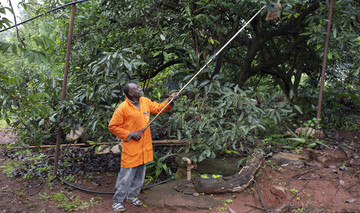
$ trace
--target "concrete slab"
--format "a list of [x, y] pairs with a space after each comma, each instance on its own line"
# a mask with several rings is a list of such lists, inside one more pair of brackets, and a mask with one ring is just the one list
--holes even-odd
[[165, 207], [174, 209], [179, 208], [186, 208], [190, 210], [205, 209], [209, 209], [210, 207], [214, 207], [220, 205], [220, 201], [208, 196], [200, 196], [196, 197], [192, 195], [187, 195], [179, 192], [175, 190], [175, 186], [178, 182], [185, 181], [182, 179], [172, 181], [159, 185], [153, 187], [145, 190], [144, 192], [146, 199], [146, 203], [157, 207], [161, 208]]

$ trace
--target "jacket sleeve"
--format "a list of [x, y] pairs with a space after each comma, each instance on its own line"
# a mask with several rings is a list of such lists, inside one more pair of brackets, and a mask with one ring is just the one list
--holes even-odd
[[[150, 100], [150, 113], [155, 114], [159, 113], [168, 103], [168, 100], [165, 101], [161, 103], [154, 102]], [[172, 108], [171, 104], [166, 107], [166, 108], [162, 113], [162, 114], [168, 110]]]
[[126, 141], [129, 136], [130, 132], [129, 130], [124, 129], [124, 117], [125, 119], [124, 111], [119, 108], [117, 108], [114, 113], [109, 123], [109, 124], [108, 128], [111, 133], [125, 141]]

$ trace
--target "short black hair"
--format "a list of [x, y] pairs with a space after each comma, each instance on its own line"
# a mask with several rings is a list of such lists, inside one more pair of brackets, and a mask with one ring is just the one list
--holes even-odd
[[132, 83], [128, 83], [123, 87], [123, 91], [127, 97], [129, 96], [130, 86], [128, 86]]

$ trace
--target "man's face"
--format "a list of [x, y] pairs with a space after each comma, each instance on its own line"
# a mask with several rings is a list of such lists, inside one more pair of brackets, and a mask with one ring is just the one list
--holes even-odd
[[130, 91], [131, 95], [135, 98], [140, 98], [142, 95], [142, 90], [139, 88], [137, 84], [133, 83], [130, 85], [131, 90], [130, 88]]

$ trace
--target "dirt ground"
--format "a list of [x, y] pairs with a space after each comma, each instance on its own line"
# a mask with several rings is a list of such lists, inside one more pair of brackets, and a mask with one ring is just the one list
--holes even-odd
[[[360, 212], [360, 136], [360, 132], [348, 131], [325, 131], [327, 144], [332, 148], [323, 150], [305, 149], [291, 155], [284, 150], [274, 151], [273, 155], [266, 158], [264, 164], [257, 173], [254, 181], [250, 186], [240, 193], [202, 194], [198, 197], [183, 194], [174, 190], [174, 185], [178, 180], [168, 182], [143, 191], [139, 197], [147, 204], [142, 207], [136, 207], [126, 203], [127, 212], [147, 212], [182, 213], [197, 212], [201, 213], [216, 212], [244, 213], [255, 212]], [[56, 203], [49, 199], [44, 199], [44, 195], [48, 195], [62, 191], [70, 201], [76, 198], [89, 203], [74, 210], [73, 212], [88, 212], [92, 213], [105, 212], [113, 212], [110, 207], [112, 203], [112, 194], [94, 194], [75, 189], [55, 181], [51, 188], [48, 184], [39, 184], [37, 180], [23, 182], [21, 178], [13, 179], [8, 178], [4, 173], [0, 172], [0, 213], [15, 212], [50, 212], [55, 213], [64, 211], [57, 207]], [[116, 178], [116, 172], [112, 175], [98, 174], [98, 183], [88, 181], [80, 186], [95, 191], [108, 192], [113, 191]], [[5, 144], [13, 142], [16, 138], [9, 129], [3, 129], [0, 134], [1, 152], [6, 152]], [[6, 159], [0, 158], [0, 166], [4, 165]], [[75, 184], [82, 180], [74, 180]]]

